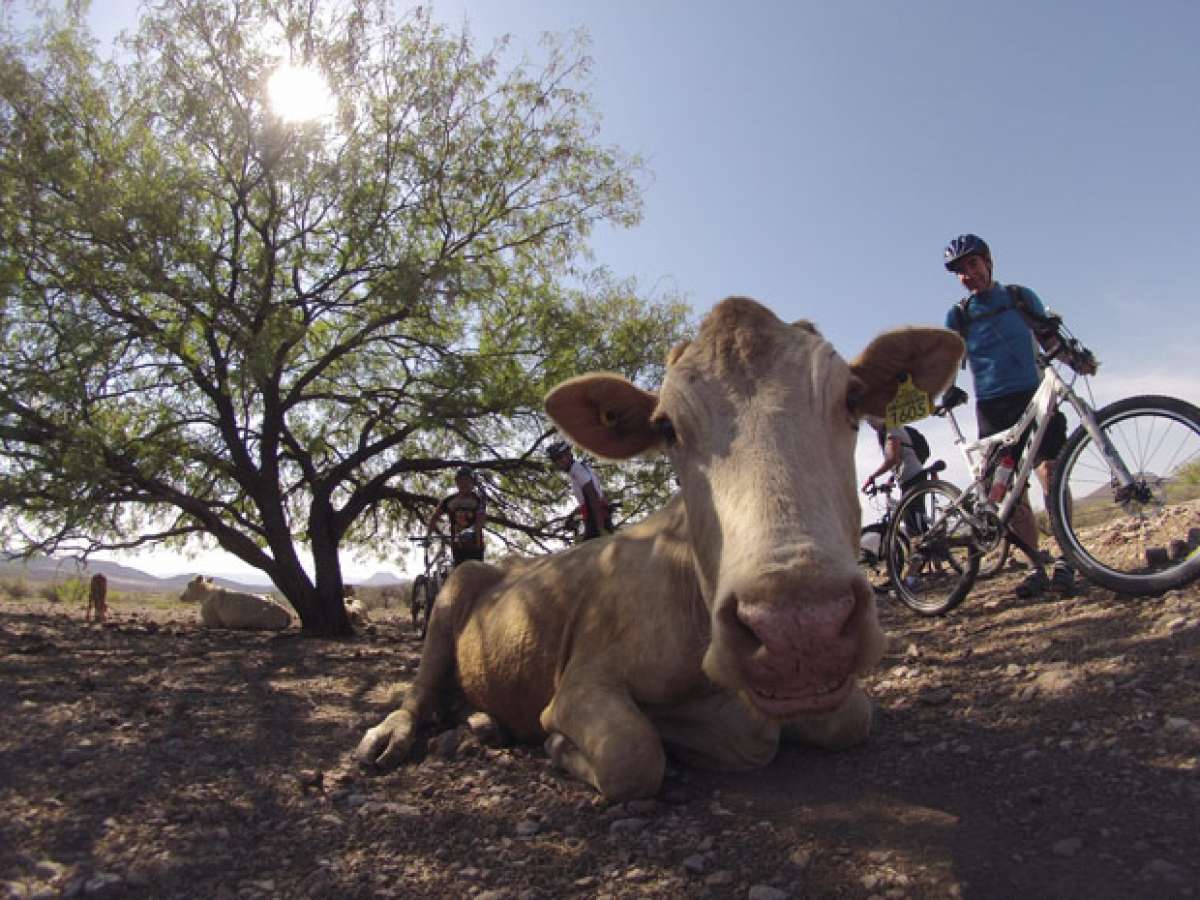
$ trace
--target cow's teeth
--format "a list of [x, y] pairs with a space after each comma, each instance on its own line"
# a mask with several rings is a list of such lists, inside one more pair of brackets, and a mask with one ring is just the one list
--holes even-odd
[[770, 700], [793, 700], [805, 697], [817, 697], [834, 693], [841, 689], [845, 683], [845, 679], [829, 681], [817, 686], [809, 692], [803, 694], [797, 693], [780, 693], [756, 688], [756, 693], [760, 696]]

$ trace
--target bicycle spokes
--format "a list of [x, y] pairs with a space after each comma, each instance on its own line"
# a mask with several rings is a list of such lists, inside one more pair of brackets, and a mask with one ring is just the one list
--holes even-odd
[[931, 481], [913, 489], [901, 503], [893, 529], [893, 541], [904, 535], [911, 549], [906, 563], [902, 568], [889, 559], [894, 584], [901, 601], [921, 614], [934, 615], [948, 611], [963, 599], [973, 583], [978, 569], [980, 551], [970, 519], [956, 503], [959, 491], [945, 482]]
[[1200, 411], [1183, 401], [1162, 397], [1136, 397], [1114, 403], [1094, 414], [1101, 439], [1082, 427], [1072, 436], [1060, 457], [1052, 488], [1050, 513], [1056, 536], [1064, 553], [1070, 556], [1086, 577], [1111, 589], [1128, 593], [1154, 593], [1176, 587], [1200, 576]]

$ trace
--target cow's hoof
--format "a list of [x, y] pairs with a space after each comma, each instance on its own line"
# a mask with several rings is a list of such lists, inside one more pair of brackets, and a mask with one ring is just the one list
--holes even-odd
[[547, 754], [555, 765], [562, 770], [567, 768], [564, 754], [574, 746], [570, 742], [562, 733], [554, 732], [545, 740], [544, 747]]
[[414, 741], [416, 731], [415, 724], [407, 711], [400, 709], [388, 716], [383, 722], [367, 731], [354, 753], [361, 765], [373, 768], [388, 769], [399, 765], [408, 755]]

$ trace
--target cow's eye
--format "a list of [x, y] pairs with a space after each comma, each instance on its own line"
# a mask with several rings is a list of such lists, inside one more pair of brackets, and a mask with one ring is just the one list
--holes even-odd
[[861, 415], [861, 405], [866, 393], [866, 385], [856, 377], [852, 377], [847, 385], [845, 402], [847, 410], [852, 417], [856, 419]]
[[671, 447], [675, 446], [678, 441], [676, 432], [673, 424], [669, 418], [665, 416], [659, 416], [654, 419], [651, 424], [660, 434], [666, 446]]

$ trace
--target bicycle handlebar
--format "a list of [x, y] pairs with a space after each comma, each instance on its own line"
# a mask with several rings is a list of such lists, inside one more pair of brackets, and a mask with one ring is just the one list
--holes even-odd
[[1047, 363], [1058, 358], [1076, 372], [1083, 375], [1094, 375], [1098, 367], [1098, 363], [1093, 353], [1079, 342], [1065, 326], [1061, 317], [1048, 310], [1046, 316], [1039, 322], [1032, 325], [1038, 343], [1042, 351], [1040, 355]]
[[[861, 489], [863, 494], [869, 498], [873, 498], [879, 494], [889, 494], [899, 486], [898, 477], [894, 475], [883, 482], [877, 484], [873, 482]], [[946, 464], [942, 459], [938, 459], [927, 466], [923, 467], [920, 474], [935, 476], [946, 469]]]
[[1048, 360], [1060, 359], [1073, 370], [1082, 375], [1092, 375], [1096, 373], [1099, 364], [1093, 353], [1075, 338], [1064, 335], [1060, 332], [1057, 336], [1056, 343], [1045, 349], [1045, 356]]
[[877, 484], [873, 482], [868, 486], [862, 488], [862, 493], [868, 497], [873, 497], [881, 493], [890, 494], [896, 486], [896, 481], [894, 476], [881, 483]]
[[409, 536], [408, 541], [424, 545], [430, 544], [436, 541], [448, 542], [452, 541], [452, 536], [438, 532], [431, 535], [415, 536]]

